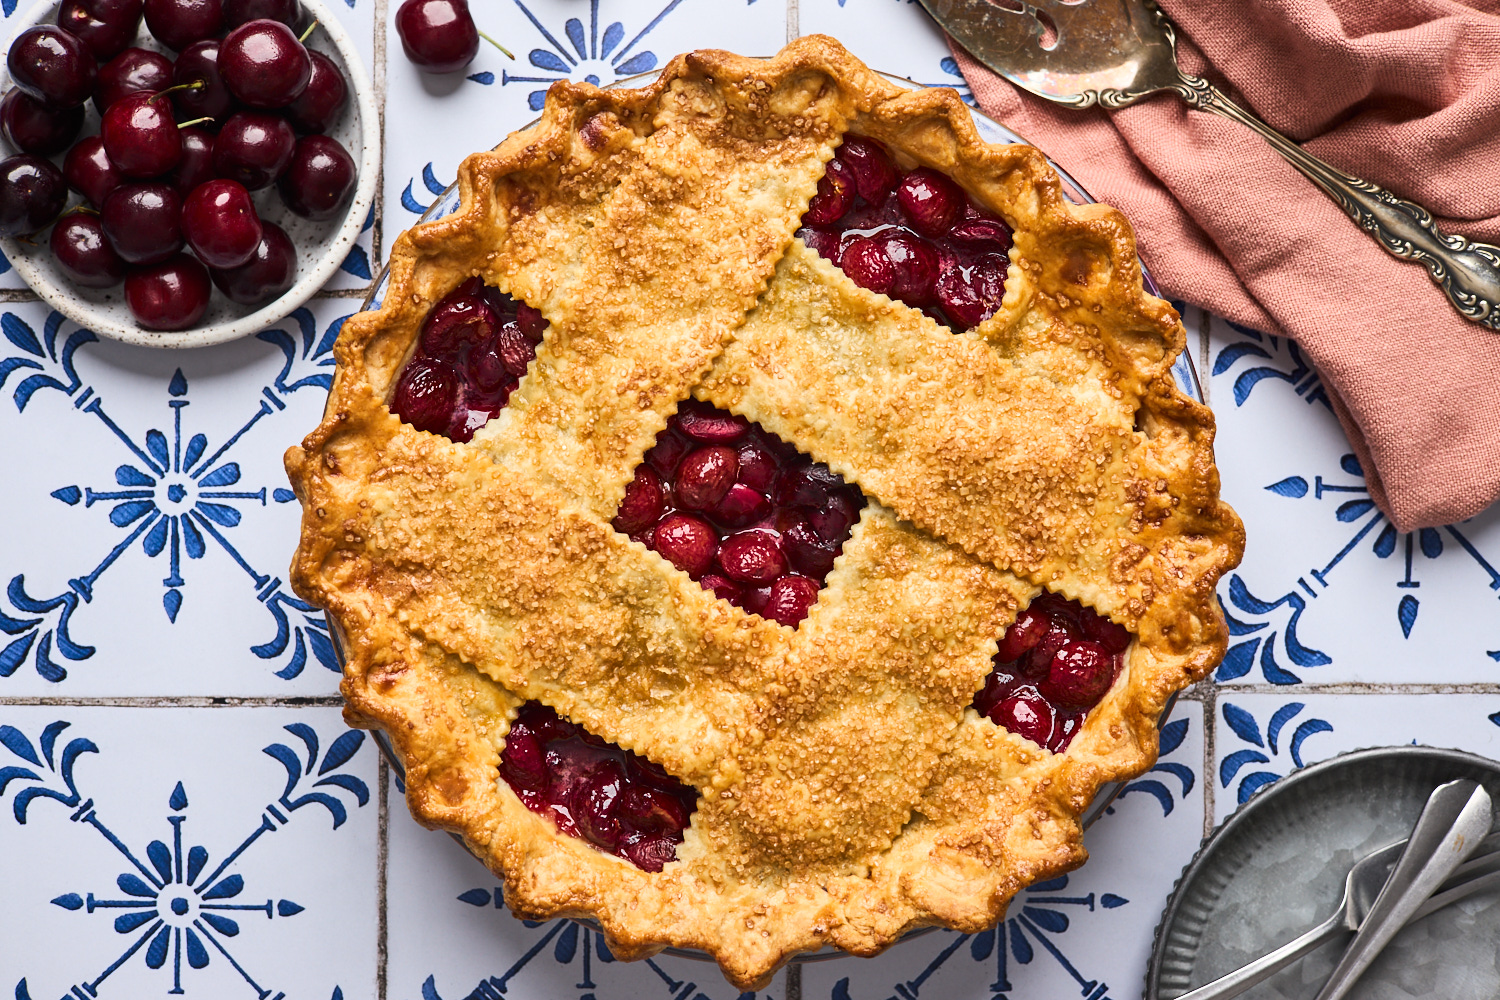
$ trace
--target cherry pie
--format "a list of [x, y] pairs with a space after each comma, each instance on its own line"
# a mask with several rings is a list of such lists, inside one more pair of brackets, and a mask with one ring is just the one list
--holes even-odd
[[1113, 208], [1069, 204], [1045, 159], [1033, 147], [985, 145], [953, 91], [897, 89], [825, 37], [805, 37], [766, 62], [710, 50], [683, 55], [640, 91], [554, 84], [540, 123], [463, 163], [460, 211], [397, 239], [384, 304], [345, 323], [325, 419], [286, 462], [305, 512], [293, 577], [299, 593], [327, 609], [349, 652], [343, 685], [350, 722], [386, 730], [405, 761], [409, 806], [423, 823], [453, 831], [504, 879], [507, 903], [525, 917], [591, 916], [623, 958], [673, 945], [707, 950], [741, 989], [761, 984], [794, 953], [830, 944], [868, 956], [923, 924], [973, 931], [997, 921], [1014, 892], [1084, 861], [1078, 817], [1101, 784], [1140, 773], [1156, 755], [1156, 719], [1168, 697], [1213, 667], [1226, 645], [1214, 584], [1242, 552], [1242, 527], [1218, 496], [1211, 413], [1175, 389], [1169, 370], [1185, 339], [1172, 307], [1143, 292], [1132, 230]]

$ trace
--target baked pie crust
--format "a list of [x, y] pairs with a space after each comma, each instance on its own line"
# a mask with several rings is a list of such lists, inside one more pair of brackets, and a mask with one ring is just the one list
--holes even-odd
[[[1158, 716], [1170, 696], [1215, 666], [1227, 642], [1214, 584], [1241, 557], [1243, 527], [1218, 497], [1211, 412], [1176, 389], [1169, 370], [1186, 337], [1173, 308], [1143, 291], [1132, 229], [1112, 207], [1069, 204], [1042, 153], [1025, 145], [986, 145], [953, 90], [902, 90], [876, 75], [829, 37], [807, 36], [767, 61], [705, 50], [676, 57], [655, 83], [635, 91], [556, 83], [538, 124], [463, 162], [460, 211], [398, 237], [383, 306], [348, 319], [336, 344], [337, 371], [322, 424], [285, 461], [305, 513], [292, 576], [298, 594], [326, 608], [349, 653], [342, 684], [350, 724], [386, 730], [405, 763], [408, 805], [423, 824], [451, 831], [504, 880], [506, 903], [526, 918], [593, 917], [620, 958], [644, 957], [668, 945], [708, 951], [738, 988], [758, 988], [793, 954], [827, 945], [870, 956], [924, 924], [973, 931], [995, 924], [1016, 891], [1085, 861], [1078, 818], [1102, 783], [1136, 776], [1155, 760]], [[680, 401], [691, 395], [747, 417], [860, 486], [869, 502], [808, 617], [794, 630], [733, 607], [609, 524], [635, 468]], [[919, 163], [945, 173], [1015, 230], [1002, 308], [974, 330], [956, 334], [902, 303], [863, 289], [793, 236], [837, 143], [847, 131], [880, 140], [906, 170]], [[595, 849], [526, 808], [496, 772], [510, 721], [523, 701], [537, 700], [700, 790], [677, 860], [655, 874]], [[509, 406], [462, 445], [402, 423], [387, 402], [428, 310], [472, 274], [540, 310], [551, 326]], [[969, 707], [991, 669], [999, 636], [1042, 587], [1088, 605], [1135, 635], [1117, 681], [1064, 752], [1051, 754]]]

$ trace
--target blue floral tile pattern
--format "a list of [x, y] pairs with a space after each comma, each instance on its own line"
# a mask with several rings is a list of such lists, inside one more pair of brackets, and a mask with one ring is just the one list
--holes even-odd
[[[482, 29], [516, 52], [514, 63], [487, 44], [464, 72], [430, 78], [407, 64], [391, 25], [398, 2], [333, 2], [384, 95], [382, 193], [329, 290], [285, 321], [233, 345], [171, 354], [103, 341], [36, 301], [0, 259], [0, 931], [0, 995], [25, 1000], [168, 996], [404, 1000], [1034, 1000], [1138, 997], [1156, 920], [1182, 866], [1216, 823], [1292, 770], [1358, 747], [1415, 741], [1500, 756], [1500, 511], [1402, 536], [1380, 515], [1318, 375], [1295, 344], [1182, 307], [1207, 401], [1217, 410], [1224, 493], [1247, 522], [1248, 556], [1219, 588], [1231, 645], [1215, 676], [1186, 694], [1162, 728], [1159, 762], [1128, 785], [1086, 836], [1087, 866], [1022, 891], [996, 928], [970, 935], [935, 930], [868, 960], [842, 958], [784, 969], [763, 992], [740, 995], [705, 961], [663, 953], [643, 962], [618, 961], [596, 930], [568, 921], [522, 922], [505, 910], [501, 883], [448, 838], [417, 826], [369, 737], [347, 728], [339, 713], [337, 662], [324, 615], [292, 594], [285, 580], [301, 514], [282, 467], [282, 452], [317, 422], [331, 377], [333, 343], [396, 235], [439, 199], [464, 156], [534, 119], [549, 85], [561, 79], [606, 84], [659, 67], [679, 51], [707, 45], [768, 54], [799, 33], [829, 32], [878, 69], [970, 96], [940, 32], [913, 0], [507, 0], [471, 5]], [[0, 0], [0, 13], [13, 21], [17, 0]]]

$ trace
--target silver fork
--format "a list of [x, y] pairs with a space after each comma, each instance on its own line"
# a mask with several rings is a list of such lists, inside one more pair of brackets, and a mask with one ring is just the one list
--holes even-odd
[[[1227, 1000], [1246, 991], [1335, 937], [1357, 931], [1369, 913], [1406, 845], [1404, 840], [1371, 853], [1354, 864], [1347, 875], [1343, 897], [1334, 913], [1324, 921], [1273, 951], [1231, 973], [1179, 996], [1174, 1000]], [[1469, 860], [1462, 864], [1412, 916], [1411, 922], [1479, 891], [1500, 887], [1500, 832], [1483, 839]]]
[[920, 0], [936, 21], [981, 62], [1018, 86], [1050, 100], [1077, 108], [1120, 108], [1159, 91], [1176, 92], [1190, 107], [1234, 120], [1256, 132], [1394, 256], [1423, 264], [1457, 311], [1469, 320], [1500, 331], [1500, 248], [1440, 232], [1426, 208], [1341, 171], [1310, 154], [1225, 96], [1206, 79], [1183, 73], [1176, 64], [1176, 27], [1150, 0]]

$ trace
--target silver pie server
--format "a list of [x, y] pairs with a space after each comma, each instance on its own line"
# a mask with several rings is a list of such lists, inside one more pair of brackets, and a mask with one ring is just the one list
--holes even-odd
[[[1240, 995], [1334, 938], [1360, 930], [1408, 842], [1401, 841], [1366, 855], [1352, 866], [1346, 878], [1343, 896], [1334, 913], [1321, 923], [1276, 949], [1236, 970], [1177, 997], [1176, 1000], [1227, 1000]], [[1475, 851], [1407, 921], [1412, 922], [1475, 893], [1500, 888], [1500, 834], [1492, 834], [1481, 841]]]
[[1423, 264], [1456, 310], [1470, 321], [1500, 331], [1500, 248], [1440, 232], [1426, 208], [1328, 165], [1236, 104], [1205, 79], [1181, 72], [1175, 58], [1176, 25], [1150, 0], [920, 0], [935, 20], [979, 61], [1018, 86], [1046, 99], [1076, 108], [1121, 108], [1158, 91], [1174, 91], [1191, 107], [1236, 121], [1255, 131], [1297, 169], [1335, 201], [1349, 217], [1395, 257]]

